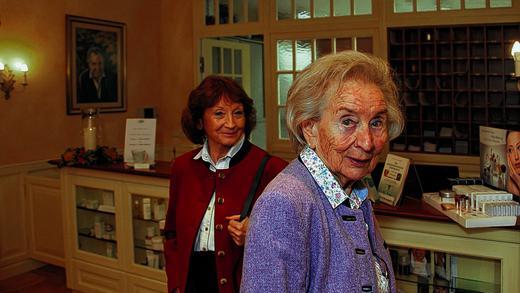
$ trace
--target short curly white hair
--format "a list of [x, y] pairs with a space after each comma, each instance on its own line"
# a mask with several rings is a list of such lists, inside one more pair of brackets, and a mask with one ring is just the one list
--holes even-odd
[[312, 119], [319, 119], [330, 98], [338, 93], [344, 83], [349, 80], [361, 80], [375, 85], [380, 88], [387, 103], [389, 121], [388, 126], [388, 132], [390, 140], [399, 136], [404, 126], [404, 118], [396, 86], [393, 80], [391, 70], [386, 61], [378, 57], [364, 53], [349, 50], [327, 55], [316, 60], [299, 73], [289, 89], [286, 107], [286, 115], [289, 137], [296, 151], [300, 152], [306, 144], [302, 129], [302, 122]]

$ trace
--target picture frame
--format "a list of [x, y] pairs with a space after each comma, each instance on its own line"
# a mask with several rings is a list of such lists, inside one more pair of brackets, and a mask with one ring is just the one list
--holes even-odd
[[96, 108], [101, 112], [126, 112], [126, 27], [124, 23], [78, 16], [66, 15], [67, 94], [66, 98], [67, 110], [68, 115], [80, 114], [83, 109]]

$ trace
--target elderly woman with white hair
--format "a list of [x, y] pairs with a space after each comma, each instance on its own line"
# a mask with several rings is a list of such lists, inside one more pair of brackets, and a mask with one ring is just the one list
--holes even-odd
[[246, 240], [241, 292], [396, 292], [395, 280], [390, 257], [374, 216], [371, 203], [367, 198], [368, 190], [361, 180], [374, 169], [387, 142], [400, 134], [404, 123], [396, 88], [387, 63], [376, 57], [354, 51], [346, 51], [322, 57], [310, 65], [297, 76], [288, 93], [287, 110], [287, 122], [290, 138], [299, 154], [266, 188], [253, 209]]

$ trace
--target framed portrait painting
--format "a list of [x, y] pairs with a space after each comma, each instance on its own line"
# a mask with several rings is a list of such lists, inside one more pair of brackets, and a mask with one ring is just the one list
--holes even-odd
[[124, 23], [68, 15], [66, 16], [67, 62], [67, 114], [79, 114], [83, 108], [97, 108], [101, 112], [122, 112], [126, 111], [126, 33], [126, 27]]

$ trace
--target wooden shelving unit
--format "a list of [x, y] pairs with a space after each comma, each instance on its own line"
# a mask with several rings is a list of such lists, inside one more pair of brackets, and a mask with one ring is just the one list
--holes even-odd
[[388, 57], [401, 93], [406, 111], [406, 126], [403, 134], [392, 143], [391, 149], [397, 151], [426, 152], [465, 155], [479, 155], [479, 125], [510, 129], [518, 129], [520, 125], [520, 83], [514, 75], [514, 61], [510, 53], [514, 41], [520, 40], [520, 23], [490, 24], [388, 28]]

